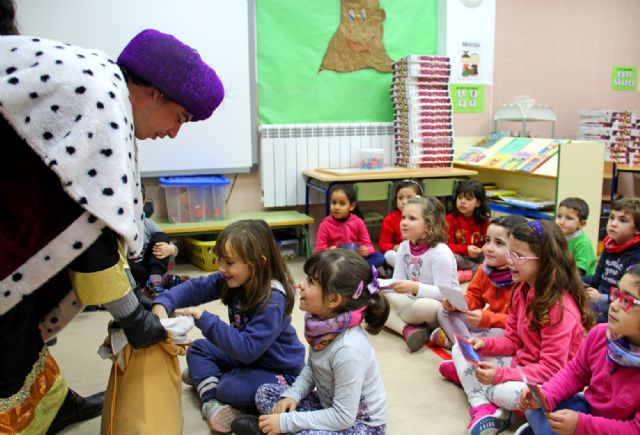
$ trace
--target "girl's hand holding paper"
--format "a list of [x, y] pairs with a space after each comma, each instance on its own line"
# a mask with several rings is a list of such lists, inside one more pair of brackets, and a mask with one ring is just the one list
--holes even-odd
[[495, 377], [497, 370], [497, 365], [494, 363], [486, 361], [481, 361], [476, 369], [476, 377], [480, 383], [487, 385], [491, 385]]

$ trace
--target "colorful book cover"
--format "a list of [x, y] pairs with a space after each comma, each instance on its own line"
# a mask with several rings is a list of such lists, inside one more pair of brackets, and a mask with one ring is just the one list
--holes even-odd
[[485, 148], [489, 148], [494, 145], [501, 139], [506, 136], [506, 134], [502, 132], [492, 132], [488, 136], [483, 138], [476, 146], [479, 147]]
[[483, 166], [491, 168], [502, 168], [502, 165], [512, 158], [512, 156], [511, 155], [501, 154], [496, 154], [491, 157], [484, 163], [483, 162]]
[[498, 151], [499, 154], [513, 155], [522, 150], [526, 146], [534, 140], [530, 138], [514, 138], [507, 144]]
[[458, 161], [467, 163], [472, 164], [478, 164], [483, 161], [489, 156], [486, 149], [478, 147], [472, 147], [465, 151], [457, 160]]
[[524, 151], [519, 151], [510, 159], [502, 165], [502, 169], [512, 170], [516, 170], [525, 164], [525, 162], [533, 156], [533, 153]]

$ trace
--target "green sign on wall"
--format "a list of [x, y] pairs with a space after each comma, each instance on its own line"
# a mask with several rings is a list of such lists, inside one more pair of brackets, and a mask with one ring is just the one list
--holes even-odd
[[621, 91], [634, 91], [638, 88], [637, 72], [637, 68], [628, 66], [614, 66], [612, 70], [612, 90]]
[[484, 85], [460, 84], [451, 84], [450, 88], [453, 110], [454, 113], [477, 113], [484, 112]]
[[[259, 121], [263, 124], [342, 122], [392, 122], [393, 110], [390, 97], [391, 73], [382, 73], [370, 68], [346, 73], [319, 69], [330, 42], [341, 21], [341, 0], [312, 0], [302, 1], [280, 0], [261, 0], [256, 2]], [[389, 57], [394, 61], [410, 54], [434, 55], [437, 48], [437, 0], [379, 0], [380, 8], [384, 9], [383, 34], [383, 44]], [[364, 21], [369, 18], [358, 5], [354, 10], [353, 18]], [[371, 2], [362, 2], [362, 8]]]

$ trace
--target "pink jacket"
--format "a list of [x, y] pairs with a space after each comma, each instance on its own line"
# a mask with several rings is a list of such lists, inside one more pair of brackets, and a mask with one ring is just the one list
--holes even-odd
[[589, 404], [591, 415], [580, 413], [575, 434], [610, 434], [623, 435], [640, 433], [640, 395], [637, 390], [640, 386], [640, 369], [619, 366], [607, 360], [606, 324], [598, 324], [590, 332], [584, 341], [575, 358], [565, 367], [544, 384], [542, 388], [550, 407], [554, 410], [558, 404], [580, 392], [586, 387], [585, 398]]
[[368, 255], [371, 255], [375, 250], [363, 220], [354, 214], [350, 214], [349, 218], [344, 223], [338, 221], [330, 215], [326, 217], [321, 223], [318, 229], [317, 235], [315, 252], [317, 253], [343, 243], [358, 242], [362, 245], [367, 245]]
[[560, 302], [549, 309], [549, 326], [542, 327], [540, 331], [529, 331], [530, 319], [531, 315], [526, 316], [526, 306], [534, 301], [534, 289], [523, 283], [514, 291], [504, 336], [492, 338], [482, 338], [486, 345], [479, 353], [488, 356], [513, 356], [511, 367], [498, 367], [493, 383], [498, 384], [510, 381], [522, 381], [521, 377], [516, 367], [520, 366], [530, 382], [542, 383], [548, 380], [571, 360], [576, 353], [584, 336], [584, 330], [579, 309], [570, 294], [563, 292], [563, 309], [561, 313]]

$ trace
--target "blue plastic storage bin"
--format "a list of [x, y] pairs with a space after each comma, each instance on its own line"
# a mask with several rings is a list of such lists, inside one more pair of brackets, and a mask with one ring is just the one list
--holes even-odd
[[165, 190], [168, 220], [172, 223], [195, 222], [210, 220], [221, 220], [225, 218], [226, 186], [230, 183], [229, 179], [223, 176], [186, 176], [182, 177], [161, 177], [159, 183]]

